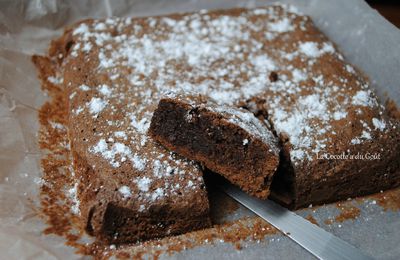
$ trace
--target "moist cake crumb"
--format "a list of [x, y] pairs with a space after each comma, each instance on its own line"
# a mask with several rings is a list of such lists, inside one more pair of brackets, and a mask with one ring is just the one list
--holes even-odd
[[209, 169], [219, 174], [251, 195], [266, 199], [269, 194], [269, 187], [279, 162], [279, 150], [277, 137], [257, 118], [250, 112], [241, 108], [219, 105], [210, 100], [204, 101], [201, 96], [176, 94], [170, 94], [161, 99], [153, 115], [149, 131], [151, 137], [172, 151], [188, 158], [199, 162]]

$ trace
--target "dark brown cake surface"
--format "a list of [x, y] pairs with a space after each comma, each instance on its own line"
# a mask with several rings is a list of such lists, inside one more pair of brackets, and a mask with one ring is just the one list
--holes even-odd
[[269, 187], [279, 162], [279, 153], [278, 140], [266, 126], [249, 111], [241, 108], [217, 105], [210, 100], [206, 101], [199, 96], [181, 95], [172, 93], [161, 99], [153, 115], [149, 131], [150, 136], [169, 149], [187, 158], [201, 162], [204, 166], [221, 175], [250, 194], [265, 199], [269, 194]]

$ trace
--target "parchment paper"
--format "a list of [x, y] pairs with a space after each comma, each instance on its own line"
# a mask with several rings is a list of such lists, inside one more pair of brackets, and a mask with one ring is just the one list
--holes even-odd
[[[44, 54], [51, 39], [61, 35], [63, 27], [84, 18], [97, 18], [109, 16], [141, 16], [204, 9], [226, 8], [236, 6], [253, 7], [270, 3], [270, 1], [208, 0], [130, 1], [126, 0], [106, 1], [85, 0], [79, 1], [44, 0], [16, 1], [0, 1], [0, 210], [0, 259], [79, 259], [83, 256], [73, 254], [75, 249], [65, 246], [62, 238], [41, 233], [46, 224], [37, 216], [38, 194], [41, 173], [40, 162], [41, 155], [37, 143], [37, 134], [38, 128], [37, 111], [46, 98], [40, 90], [40, 84], [36, 76], [36, 72], [30, 60], [31, 54]], [[388, 96], [400, 105], [400, 31], [388, 22], [361, 0], [309, 0], [287, 0], [282, 2], [294, 3], [302, 12], [311, 16], [319, 28], [324, 32], [337, 44], [348, 60], [361, 69], [369, 76], [378, 95], [384, 100]], [[386, 259], [400, 258], [400, 231], [400, 212], [384, 211], [372, 201], [362, 204], [361, 216], [355, 220], [333, 225], [325, 225], [323, 220], [337, 213], [337, 209], [331, 205], [313, 209], [302, 210], [297, 213], [306, 216], [311, 213], [322, 227], [360, 248], [365, 252], [377, 258]], [[205, 258], [214, 259], [224, 257], [234, 259], [270, 258], [311, 258], [311, 255], [286, 237], [278, 234], [258, 243], [248, 242], [241, 251], [233, 250], [233, 246], [222, 242], [213, 246], [201, 246], [170, 256], [162, 254], [161, 258]], [[225, 216], [232, 219], [253, 214], [241, 206], [232, 216]]]

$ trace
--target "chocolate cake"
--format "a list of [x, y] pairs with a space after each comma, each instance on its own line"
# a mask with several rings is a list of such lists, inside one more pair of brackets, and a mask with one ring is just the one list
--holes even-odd
[[209, 99], [205, 100], [198, 96], [173, 94], [161, 99], [153, 115], [149, 130], [150, 136], [172, 151], [191, 159], [200, 162], [209, 169], [222, 175], [232, 183], [237, 185], [250, 194], [264, 199], [268, 198], [270, 185], [279, 162], [279, 151], [277, 139], [267, 127], [249, 111], [240, 108], [217, 105]]
[[[243, 107], [270, 123], [284, 148], [280, 154], [281, 162], [272, 184], [272, 197], [289, 207], [295, 208], [314, 203], [321, 203], [374, 192], [400, 185], [399, 161], [400, 145], [399, 125], [387, 117], [385, 108], [380, 105], [370, 88], [367, 79], [345, 60], [337, 49], [313, 24], [310, 18], [301, 14], [294, 7], [277, 5], [264, 8], [222, 10], [139, 18], [110, 18], [99, 20], [85, 20], [66, 30], [63, 36], [52, 43], [47, 57], [35, 56], [33, 60], [37, 66], [42, 80], [62, 87], [69, 98], [69, 122], [68, 129], [77, 183], [77, 214], [81, 215], [89, 233], [110, 243], [128, 242], [176, 234], [209, 226], [208, 203], [201, 170], [197, 164], [171, 152], [147, 136], [150, 120], [163, 91], [172, 89], [183, 92], [197, 93], [214, 100], [220, 105]], [[380, 160], [338, 160], [328, 156], [343, 152], [347, 154], [362, 153], [380, 153]], [[327, 158], [319, 159], [325, 153]]]

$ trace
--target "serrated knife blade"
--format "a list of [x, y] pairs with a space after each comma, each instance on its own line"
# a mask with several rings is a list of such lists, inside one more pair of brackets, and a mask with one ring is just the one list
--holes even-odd
[[341, 259], [355, 260], [362, 259], [374, 259], [364, 254], [359, 250], [353, 246], [305, 219], [272, 201], [258, 199], [250, 196], [236, 187], [226, 182], [223, 182], [218, 185], [225, 193], [252, 211], [278, 229], [291, 239], [315, 256], [320, 259], [332, 260]]

